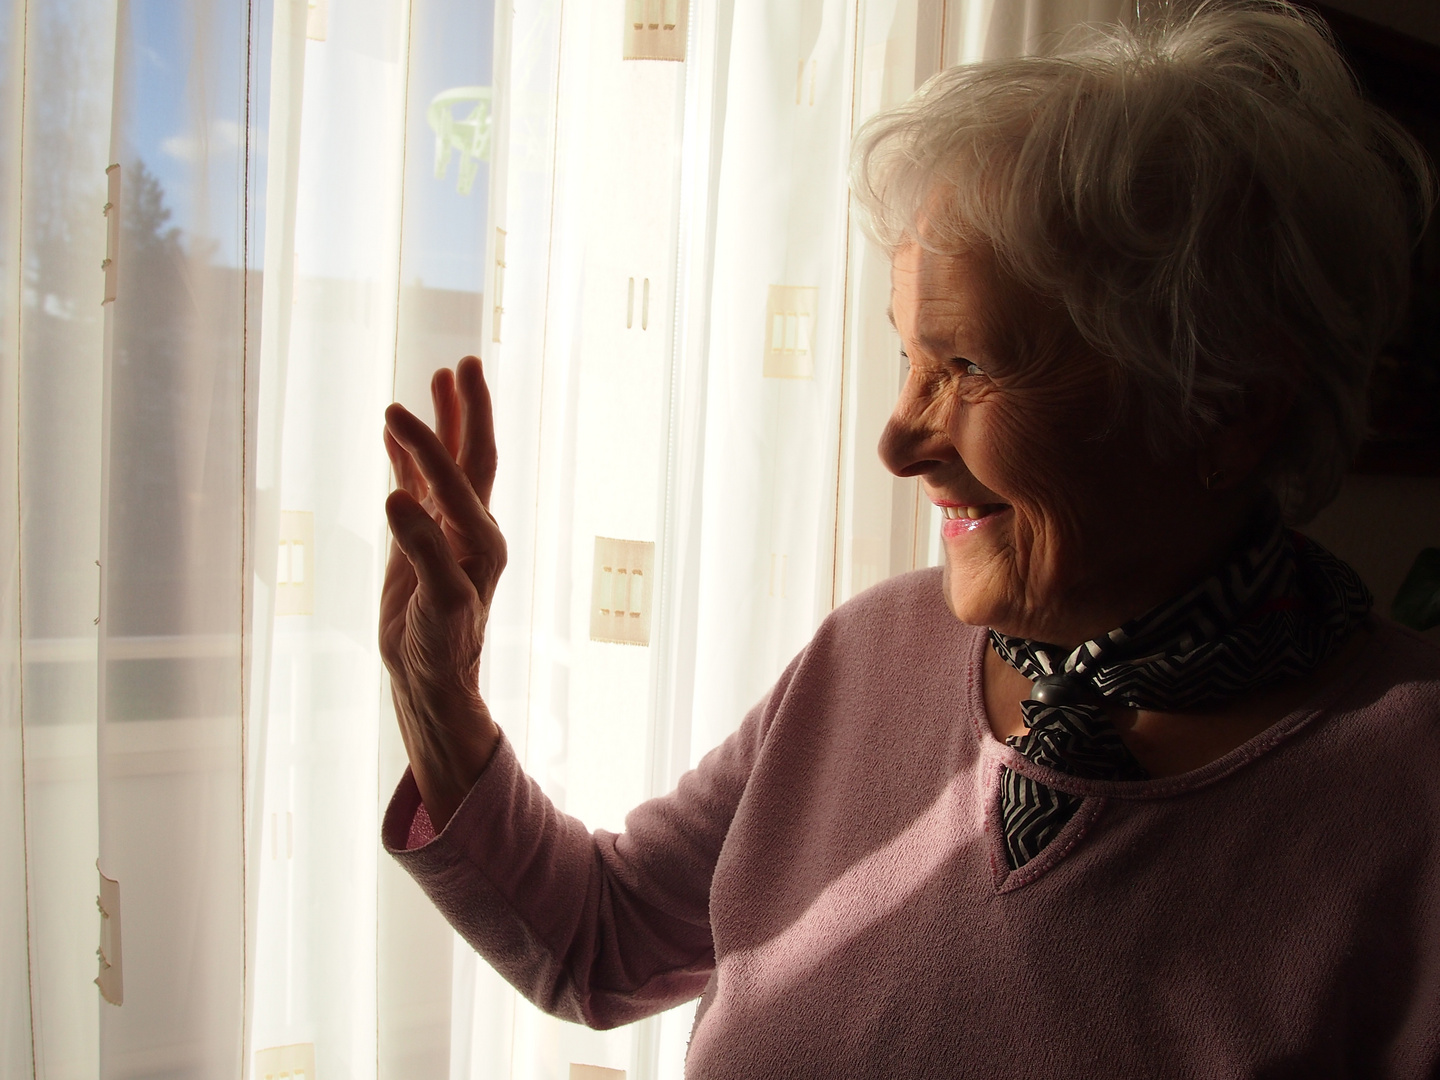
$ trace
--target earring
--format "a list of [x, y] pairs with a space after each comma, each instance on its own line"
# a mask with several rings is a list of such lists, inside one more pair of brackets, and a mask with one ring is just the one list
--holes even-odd
[[1224, 469], [1217, 469], [1204, 477], [1203, 484], [1207, 491], [1213, 490], [1213, 488], [1224, 480], [1225, 474]]

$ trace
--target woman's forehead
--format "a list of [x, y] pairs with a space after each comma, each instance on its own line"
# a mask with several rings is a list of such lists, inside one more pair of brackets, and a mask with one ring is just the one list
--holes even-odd
[[912, 243], [896, 250], [892, 258], [890, 321], [907, 341], [934, 351], [1033, 352], [1037, 342], [1050, 342], [1048, 347], [1068, 349], [1081, 343], [1078, 331], [1066, 311], [1002, 272], [995, 254], [986, 247], [942, 252]]
[[996, 277], [991, 256], [973, 249], [948, 253], [936, 252], [913, 243], [897, 250], [891, 262], [891, 320], [914, 323], [910, 329], [918, 338], [937, 333], [950, 336], [963, 324], [989, 326], [1013, 297], [1007, 296]]

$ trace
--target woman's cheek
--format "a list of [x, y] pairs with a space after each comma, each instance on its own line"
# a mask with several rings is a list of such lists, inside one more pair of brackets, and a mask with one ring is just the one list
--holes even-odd
[[1044, 461], [1050, 456], [1043, 431], [1036, 431], [1023, 412], [998, 394], [991, 394], [984, 399], [967, 405], [965, 431], [969, 445], [959, 448], [973, 476], [1003, 501], [1015, 505], [1022, 503], [1033, 504], [1044, 495]]
[[1031, 602], [1044, 603], [1063, 590], [1084, 562], [1084, 538], [1089, 512], [1083, 464], [1075, 459], [1075, 442], [1059, 437], [1058, 424], [1032, 421], [1023, 411], [993, 408], [989, 423], [985, 425], [983, 446], [976, 447], [989, 475], [976, 477], [1012, 508], [1012, 535], [1016, 573], [1024, 579]]

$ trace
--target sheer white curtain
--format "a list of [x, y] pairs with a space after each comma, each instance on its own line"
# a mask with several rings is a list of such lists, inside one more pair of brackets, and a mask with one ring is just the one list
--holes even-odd
[[1119, 1], [1007, 3], [1003, 0], [611, 0], [597, 5], [550, 0], [211, 0], [178, 8], [152, 0], [0, 0], [0, 918], [0, 1075], [46, 1077], [568, 1078], [575, 1064], [678, 1078], [693, 1006], [618, 1032], [593, 1033], [540, 1016], [468, 950], [377, 847], [378, 817], [404, 764], [374, 643], [388, 476], [378, 437], [382, 407], [395, 396], [426, 413], [429, 370], [471, 351], [483, 355], [497, 402], [501, 463], [494, 508], [511, 544], [481, 679], [497, 717], [551, 797], [592, 826], [613, 828], [726, 735], [831, 607], [871, 584], [934, 559], [936, 527], [914, 484], [886, 475], [873, 449], [901, 373], [885, 311], [888, 269], [854, 229], [843, 175], [852, 131], [947, 62], [1043, 47], [1073, 21], [1118, 16]]
[[[0, 232], [5, 304], [0, 319], [0, 482], [4, 495], [0, 744], [0, 1075], [75, 1076], [448, 1075], [451, 934], [411, 887], [377, 858], [377, 815], [400, 767], [373, 641], [388, 476], [377, 442], [380, 411], [412, 371], [479, 346], [488, 194], [484, 134], [494, 19], [489, 5], [431, 1], [321, 4], [214, 2], [178, 8], [145, 0], [14, 0], [0, 8]], [[435, 143], [443, 133], [452, 147], [441, 177]]]
[[0, 647], [0, 1037], [0, 1075], [95, 1076], [97, 1068], [95, 859], [98, 855], [96, 697], [103, 326], [99, 264], [105, 245], [104, 201], [116, 19], [113, 4], [74, 0], [27, 12], [12, 2], [0, 6], [0, 322]]

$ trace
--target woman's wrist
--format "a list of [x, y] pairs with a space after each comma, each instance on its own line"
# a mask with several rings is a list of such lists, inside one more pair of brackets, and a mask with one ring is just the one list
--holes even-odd
[[442, 830], [489, 763], [499, 743], [501, 733], [478, 694], [424, 695], [428, 700], [419, 703], [395, 685], [395, 703], [410, 766], [422, 799], [437, 833]]

